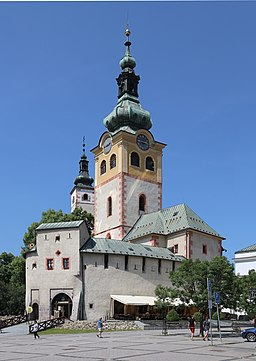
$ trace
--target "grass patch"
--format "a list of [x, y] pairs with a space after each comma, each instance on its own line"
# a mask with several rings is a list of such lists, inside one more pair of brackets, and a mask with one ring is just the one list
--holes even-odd
[[[99, 331], [95, 330], [77, 329], [73, 329], [55, 328], [51, 328], [43, 331], [40, 331], [40, 334], [72, 334], [89, 333], [95, 333], [95, 334]], [[132, 331], [141, 331], [138, 329], [136, 330], [132, 329], [120, 330], [116, 330], [112, 329], [114, 330], [104, 330], [103, 333], [111, 332], [115, 332]]]
[[51, 328], [40, 332], [40, 334], [71, 334], [88, 333], [95, 333], [98, 331], [96, 330], [91, 330], [77, 329], [73, 329], [55, 328]]

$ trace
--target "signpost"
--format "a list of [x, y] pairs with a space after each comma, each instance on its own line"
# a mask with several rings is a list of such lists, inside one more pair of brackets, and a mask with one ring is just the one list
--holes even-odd
[[211, 341], [211, 345], [213, 345], [212, 332], [212, 317], [211, 313], [212, 311], [212, 282], [208, 277], [207, 279], [207, 283], [208, 299], [208, 307], [209, 311], [210, 325], [210, 333]]
[[221, 332], [220, 323], [219, 307], [218, 306], [220, 303], [220, 292], [214, 292], [214, 297], [216, 305], [217, 310], [218, 324], [219, 333], [220, 337], [220, 341], [222, 342]]

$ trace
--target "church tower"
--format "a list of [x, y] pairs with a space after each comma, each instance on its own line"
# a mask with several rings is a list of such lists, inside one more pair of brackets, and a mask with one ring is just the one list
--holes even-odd
[[70, 193], [71, 197], [71, 213], [77, 208], [81, 208], [89, 213], [94, 214], [94, 188], [92, 185], [94, 180], [89, 175], [88, 167], [88, 163], [89, 163], [85, 154], [85, 138], [83, 138], [83, 145], [81, 158], [79, 162], [79, 175], [75, 179], [74, 183], [75, 185]]
[[141, 214], [157, 211], [162, 208], [162, 151], [166, 144], [155, 141], [150, 129], [152, 124], [149, 112], [141, 107], [138, 97], [138, 86], [140, 78], [134, 71], [136, 63], [130, 52], [131, 43], [129, 39], [130, 31], [126, 29], [125, 55], [120, 62], [121, 72], [117, 79], [118, 91], [118, 101], [113, 111], [105, 118], [103, 123], [108, 130], [101, 135], [98, 145], [92, 151], [95, 156], [95, 184], [94, 235], [97, 237], [117, 239], [122, 239], [127, 233]]

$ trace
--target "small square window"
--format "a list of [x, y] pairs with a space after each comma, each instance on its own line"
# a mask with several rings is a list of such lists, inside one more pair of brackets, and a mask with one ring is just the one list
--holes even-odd
[[54, 261], [51, 257], [51, 259], [47, 259], [46, 262], [47, 270], [53, 270], [54, 268]]
[[60, 235], [59, 234], [55, 236], [55, 242], [60, 242]]
[[90, 310], [91, 309], [93, 309], [93, 304], [91, 302], [89, 305]]
[[70, 267], [70, 265], [69, 258], [64, 258], [62, 259], [63, 269], [69, 269]]
[[207, 245], [203, 245], [202, 248], [202, 250], [203, 254], [207, 254]]
[[37, 265], [36, 262], [33, 262], [32, 265], [32, 269], [37, 269]]

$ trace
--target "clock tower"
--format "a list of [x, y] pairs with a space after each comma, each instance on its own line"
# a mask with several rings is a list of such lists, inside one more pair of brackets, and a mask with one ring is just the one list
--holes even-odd
[[122, 239], [127, 233], [141, 214], [157, 211], [162, 208], [162, 152], [165, 144], [156, 141], [150, 131], [152, 124], [149, 112], [143, 109], [138, 98], [138, 86], [140, 78], [134, 71], [136, 62], [130, 53], [131, 43], [129, 39], [130, 32], [128, 28], [125, 33], [127, 38], [125, 45], [126, 49], [124, 57], [120, 61], [121, 72], [117, 79], [118, 91], [118, 99], [117, 104], [111, 113], [105, 118], [103, 123], [108, 130], [101, 135], [98, 145], [92, 151], [95, 156], [95, 185], [94, 214], [95, 220], [94, 231], [95, 237], [118, 239]]

